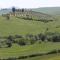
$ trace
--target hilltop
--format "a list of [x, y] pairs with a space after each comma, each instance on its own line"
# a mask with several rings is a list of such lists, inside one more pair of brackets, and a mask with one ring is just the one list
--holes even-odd
[[[18, 10], [14, 13], [19, 17], [27, 18], [27, 17], [31, 19], [31, 18], [37, 20], [41, 20], [42, 21], [47, 20], [48, 21], [49, 20], [53, 21], [51, 20], [55, 20], [55, 18], [50, 15], [46, 13], [39, 12], [27, 9], [24, 9], [24, 12], [21, 12], [21, 9], [15, 9]], [[12, 9], [4, 9], [0, 10], [0, 15], [5, 14], [9, 14], [11, 12], [12, 14]], [[23, 15], [23, 16], [22, 17], [22, 15]]]
[[40, 8], [32, 9], [33, 11], [40, 12], [51, 15], [60, 15], [60, 7], [44, 7]]
[[0, 11], [0, 15], [5, 14], [6, 14], [12, 11], [11, 9], [1, 9]]
[[[38, 12], [50, 15], [60, 15], [60, 7], [41, 7], [39, 8], [35, 8], [31, 10], [33, 11]], [[0, 15], [6, 13], [11, 12], [13, 10], [6, 8], [8, 9], [1, 9], [0, 11]]]

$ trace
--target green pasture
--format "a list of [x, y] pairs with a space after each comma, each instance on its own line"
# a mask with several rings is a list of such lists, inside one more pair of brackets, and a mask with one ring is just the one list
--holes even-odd
[[60, 43], [56, 43], [48, 42], [41, 42], [43, 43], [38, 44], [40, 43], [37, 43], [33, 45], [20, 46], [16, 44], [12, 44], [14, 45], [10, 48], [0, 48], [0, 58], [5, 58], [12, 57], [25, 56], [33, 54], [45, 53], [49, 52], [53, 50], [57, 50], [60, 49]]
[[[57, 18], [56, 21], [46, 23], [39, 21], [35, 21], [25, 20], [14, 17], [10, 17], [10, 20], [7, 20], [6, 17], [1, 17], [0, 15], [0, 36], [5, 36], [18, 34], [22, 35], [31, 34], [36, 34], [48, 32], [60, 32], [60, 22]], [[48, 28], [48, 31], [45, 30]], [[59, 28], [56, 28], [57, 27]]]
[[[6, 17], [4, 17], [0, 16], [0, 36], [17, 35], [16, 34], [20, 35], [19, 34], [21, 35], [32, 34], [46, 33], [49, 32], [53, 32], [60, 33], [60, 22], [59, 18], [52, 22], [45, 23], [40, 21], [34, 21], [30, 20], [32, 21], [28, 20], [21, 19], [14, 17], [10, 17], [10, 20], [7, 20]], [[55, 42], [57, 43], [49, 42], [44, 42], [40, 43], [36, 42], [36, 44], [32, 45], [20, 46], [16, 44], [12, 44], [14, 45], [10, 48], [0, 48], [0, 58], [16, 57], [20, 56], [24, 56], [32, 54], [41, 53], [45, 53], [49, 52], [53, 50], [57, 50], [60, 49], [60, 43]], [[57, 57], [54, 57], [50, 56], [52, 57], [50, 58], [42, 56], [44, 57], [27, 58], [26, 60], [55, 60], [53, 59], [58, 60], [60, 59], [59, 56], [54, 55], [52, 55]], [[45, 30], [48, 28], [48, 31]]]

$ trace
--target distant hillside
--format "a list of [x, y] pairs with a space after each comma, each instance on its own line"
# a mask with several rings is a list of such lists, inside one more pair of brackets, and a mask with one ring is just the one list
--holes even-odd
[[11, 13], [11, 9], [1, 9], [0, 11], [0, 15], [9, 13], [10, 11]]
[[30, 10], [24, 10], [24, 12], [20, 12], [22, 11], [20, 10], [15, 12], [16, 16], [17, 16], [21, 18], [23, 18], [27, 20], [27, 18], [31, 20], [35, 20], [42, 21], [50, 21], [55, 20], [55, 18], [48, 14], [43, 13], [39, 12], [37, 12]]
[[[18, 15], [20, 17], [27, 18], [28, 17], [33, 19], [34, 20], [39, 20], [40, 22], [40, 20], [44, 21], [48, 20], [46, 21], [51, 20], [55, 20], [54, 17], [53, 17], [50, 15], [49, 14], [40, 12], [29, 10], [26, 9], [26, 11], [25, 9], [23, 13], [21, 10], [22, 9], [19, 9], [15, 12], [17, 16]], [[10, 12], [13, 14], [11, 11], [13, 10], [9, 9], [3, 9], [1, 10], [0, 11], [0, 15], [9, 13]], [[22, 17], [22, 15], [23, 15], [23, 16]], [[28, 15], [28, 16], [27, 17], [27, 15]]]
[[45, 8], [40, 8], [32, 9], [32, 10], [37, 12], [41, 12], [52, 15], [60, 15], [60, 7], [43, 7]]
[[[45, 8], [42, 7], [40, 8], [32, 9], [32, 11], [40, 12], [51, 15], [60, 15], [60, 7], [43, 7]], [[3, 9], [1, 10], [0, 11], [0, 15], [4, 13], [12, 12], [11, 11], [11, 9]]]

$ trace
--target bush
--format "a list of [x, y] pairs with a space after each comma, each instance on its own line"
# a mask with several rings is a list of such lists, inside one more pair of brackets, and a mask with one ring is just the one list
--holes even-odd
[[18, 59], [24, 59], [29, 57], [27, 56], [22, 56], [18, 57]]
[[23, 36], [21, 35], [15, 35], [15, 38], [23, 38]]
[[33, 39], [33, 35], [32, 34], [28, 34], [24, 37], [26, 37], [26, 39], [31, 40]]
[[25, 42], [21, 40], [17, 43], [22, 46], [26, 45], [26, 42]]
[[17, 44], [22, 46], [26, 45], [26, 42], [24, 38], [17, 38], [15, 41]]
[[7, 47], [11, 47], [12, 46], [12, 42], [11, 41], [7, 41], [7, 43], [6, 41]]
[[13, 43], [14, 41], [14, 37], [11, 35], [10, 34], [7, 38], [8, 41]]
[[45, 35], [41, 33], [42, 34], [38, 34], [39, 40], [45, 41], [47, 37], [45, 36], [47, 35]]
[[56, 54], [57, 52], [57, 50], [53, 50], [53, 51], [46, 53], [49, 54]]
[[60, 42], [60, 36], [58, 35], [54, 35], [52, 38], [53, 42]]
[[30, 43], [30, 44], [34, 44], [37, 40], [37, 36], [36, 35], [28, 34], [27, 33], [26, 38]]

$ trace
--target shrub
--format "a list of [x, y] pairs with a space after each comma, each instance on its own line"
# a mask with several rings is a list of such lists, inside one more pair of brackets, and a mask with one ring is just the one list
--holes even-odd
[[46, 38], [46, 35], [45, 35], [41, 33], [42, 34], [38, 34], [39, 40], [43, 40], [42, 41], [46, 40], [47, 36]]
[[10, 34], [7, 38], [8, 41], [10, 42], [14, 42], [14, 37], [11, 35]]
[[8, 46], [6, 47], [11, 47], [12, 46], [12, 42], [11, 41], [7, 41], [6, 43]]
[[49, 54], [56, 54], [57, 52], [57, 50], [53, 50], [53, 51], [46, 53]]
[[26, 42], [24, 38], [19, 38], [15, 40], [17, 44], [22, 46], [26, 45]]
[[54, 35], [52, 38], [53, 42], [60, 42], [60, 36], [58, 35]]
[[29, 57], [27, 56], [22, 56], [18, 57], [18, 59], [24, 59]]
[[23, 36], [21, 35], [15, 35], [15, 38], [23, 38]]
[[27, 44], [23, 41], [21, 40], [17, 43], [22, 46], [26, 45]]

